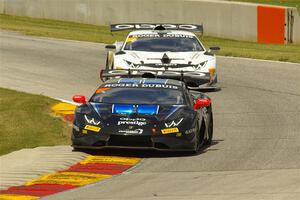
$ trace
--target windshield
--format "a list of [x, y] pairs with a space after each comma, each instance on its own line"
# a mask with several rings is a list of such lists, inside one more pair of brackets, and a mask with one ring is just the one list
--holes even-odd
[[183, 93], [179, 90], [170, 89], [156, 88], [125, 88], [107, 88], [106, 89], [100, 88], [101, 92], [99, 93], [96, 92], [91, 99], [92, 102], [101, 103], [109, 103], [130, 104], [168, 104], [173, 105], [180, 104], [184, 104]]
[[141, 35], [133, 35], [128, 37], [125, 46], [124, 45], [124, 50], [142, 51], [161, 52], [169, 51], [172, 52], [178, 52], [199, 51], [203, 51], [204, 49], [196, 38], [196, 37], [190, 35], [176, 34], [165, 34], [161, 35], [157, 34], [143, 34]]

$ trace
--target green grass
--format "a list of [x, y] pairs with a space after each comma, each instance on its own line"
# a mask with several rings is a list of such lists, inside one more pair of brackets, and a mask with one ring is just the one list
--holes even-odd
[[300, 15], [300, 0], [228, 0], [230, 1], [247, 2], [255, 3], [268, 4], [282, 6], [295, 7], [299, 10], [298, 11]]
[[264, 44], [252, 42], [245, 42], [232, 40], [224, 39], [209, 37], [204, 37], [203, 39], [206, 47], [207, 46], [217, 45], [221, 47], [221, 51], [219, 55], [239, 57], [256, 58], [258, 59], [273, 60], [300, 63], [300, 45], [290, 44], [285, 45], [273, 44]]
[[123, 32], [119, 32], [112, 35], [108, 27], [106, 26], [98, 26], [78, 23], [53, 20], [43, 19], [39, 19], [24, 17], [15, 16], [7, 15], [0, 14], [0, 29], [4, 29], [9, 30], [21, 32], [27, 35], [39, 36], [48, 37], [86, 41], [95, 42], [112, 43], [116, 40], [123, 40], [126, 34]]
[[[20, 32], [24, 34], [29, 35], [77, 40], [84, 41], [107, 43], [112, 43], [117, 40], [121, 41], [125, 39], [127, 32], [117, 32], [112, 35], [107, 26], [99, 26], [54, 20], [42, 19], [38, 19], [5, 15], [0, 15], [0, 29], [10, 30]], [[204, 36], [202, 40], [206, 47], [216, 45], [222, 47], [219, 55], [245, 57], [271, 60], [286, 61], [300, 63], [300, 45], [292, 44], [285, 45], [271, 44], [260, 44], [253, 42], [245, 42]]]
[[64, 144], [69, 144], [70, 138], [71, 128], [60, 118], [52, 116], [50, 108], [53, 105], [57, 103], [57, 101], [41, 95], [34, 95], [1, 88], [0, 89], [0, 155], [6, 154], [10, 152], [24, 148], [31, 148], [41, 146], [48, 146]]

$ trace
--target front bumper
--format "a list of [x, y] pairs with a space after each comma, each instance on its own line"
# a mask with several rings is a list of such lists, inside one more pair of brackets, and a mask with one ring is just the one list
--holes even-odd
[[163, 136], [165, 135], [160, 136], [140, 135], [136, 136], [136, 135], [132, 136], [126, 135], [110, 135], [92, 134], [88, 134], [82, 137], [76, 137], [72, 136], [72, 145], [74, 148], [91, 149], [115, 148], [138, 149], [150, 149], [162, 151], [194, 151], [196, 144], [195, 137], [189, 140], [181, 138], [174, 136]]

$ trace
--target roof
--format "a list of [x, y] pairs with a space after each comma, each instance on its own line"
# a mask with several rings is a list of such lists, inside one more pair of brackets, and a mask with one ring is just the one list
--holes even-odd
[[149, 34], [156, 34], [160, 33], [173, 34], [180, 34], [184, 35], [195, 36], [195, 34], [191, 32], [187, 31], [179, 30], [162, 30], [164, 31], [158, 30], [135, 30], [137, 31], [133, 31], [128, 34], [128, 35], [132, 35]]
[[182, 87], [182, 81], [180, 81], [172, 79], [168, 79], [150, 78], [114, 78], [116, 79], [112, 79], [108, 80], [102, 84], [106, 84], [123, 83], [133, 83], [142, 84], [140, 83], [151, 84], [170, 85], [179, 86], [177, 87]]

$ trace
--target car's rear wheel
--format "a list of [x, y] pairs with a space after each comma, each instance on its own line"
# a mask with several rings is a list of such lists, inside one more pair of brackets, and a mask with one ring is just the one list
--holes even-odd
[[194, 151], [192, 152], [196, 154], [200, 152], [202, 145], [203, 147], [204, 141], [204, 137], [205, 131], [206, 127], [205, 129], [205, 124], [203, 120], [199, 131], [196, 136], [196, 145]]
[[213, 132], [213, 115], [211, 112], [210, 118], [210, 122], [208, 126], [208, 137], [205, 142], [206, 145], [210, 145], [212, 144]]

